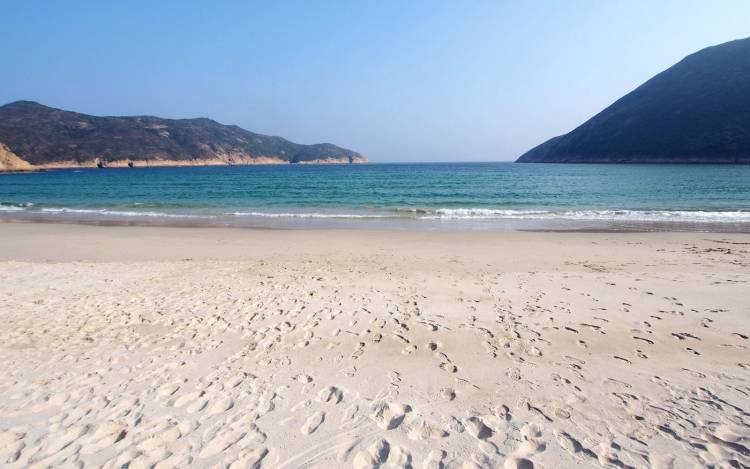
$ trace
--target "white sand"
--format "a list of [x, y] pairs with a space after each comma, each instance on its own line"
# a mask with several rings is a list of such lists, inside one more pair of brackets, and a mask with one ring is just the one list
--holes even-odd
[[698, 234], [421, 233], [117, 227], [4, 223], [0, 233], [0, 467], [269, 467], [409, 467], [420, 468], [533, 467], [739, 467], [750, 463], [750, 235]]

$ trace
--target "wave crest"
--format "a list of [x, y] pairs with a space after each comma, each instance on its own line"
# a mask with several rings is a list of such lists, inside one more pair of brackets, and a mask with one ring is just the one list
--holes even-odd
[[651, 222], [670, 221], [693, 222], [731, 222], [735, 223], [750, 222], [750, 211], [716, 211], [694, 210], [566, 210], [560, 211], [538, 210], [489, 209], [479, 208], [460, 208], [454, 209], [442, 208], [434, 210], [432, 214], [426, 215], [420, 218], [431, 219], [515, 219], [548, 220], [560, 219], [564, 220], [601, 221], [618, 221]]
[[697, 210], [637, 210], [615, 209], [593, 210], [565, 210], [470, 208], [406, 208], [330, 211], [257, 211], [253, 210], [228, 212], [217, 209], [211, 211], [194, 209], [181, 211], [127, 210], [107, 208], [40, 207], [29, 204], [0, 203], [0, 213], [39, 213], [51, 216], [58, 214], [128, 218], [137, 217], [176, 219], [217, 219], [237, 217], [248, 218], [297, 219], [368, 219], [469, 221], [474, 220], [549, 220], [635, 222], [736, 223], [750, 223], [750, 211], [744, 210], [725, 211]]

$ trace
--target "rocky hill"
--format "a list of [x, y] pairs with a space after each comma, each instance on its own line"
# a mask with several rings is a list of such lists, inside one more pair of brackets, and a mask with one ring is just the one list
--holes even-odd
[[360, 154], [331, 144], [301, 145], [279, 137], [257, 134], [233, 125], [223, 125], [208, 118], [182, 119], [165, 119], [149, 116], [117, 117], [99, 117], [56, 109], [28, 101], [18, 101], [0, 107], [0, 171], [63, 167], [94, 166], [182, 166], [224, 164], [303, 163], [359, 163], [368, 161]]
[[517, 162], [582, 163], [750, 163], [750, 37], [707, 48], [688, 56], [675, 65], [652, 78], [568, 134], [553, 138], [522, 155]]

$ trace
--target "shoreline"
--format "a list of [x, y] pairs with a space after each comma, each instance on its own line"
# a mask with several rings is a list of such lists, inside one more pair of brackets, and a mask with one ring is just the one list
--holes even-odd
[[114, 216], [95, 214], [81, 214], [58, 212], [49, 213], [31, 212], [0, 212], [0, 225], [10, 223], [88, 225], [95, 226], [161, 227], [184, 228], [212, 228], [275, 230], [320, 230], [422, 232], [494, 232], [498, 233], [511, 232], [591, 233], [712, 233], [741, 234], [750, 233], [750, 222], [649, 221], [549, 219], [545, 220], [503, 219], [432, 220], [415, 218], [331, 218], [228, 216], [158, 216], [142, 215]]
[[94, 161], [89, 161], [82, 163], [48, 163], [41, 165], [35, 165], [22, 160], [26, 164], [15, 167], [0, 167], [0, 174], [23, 174], [62, 170], [91, 169], [140, 169], [186, 167], [213, 167], [236, 166], [265, 166], [288, 165], [328, 165], [373, 164], [364, 158], [345, 161], [338, 159], [327, 159], [293, 162], [275, 158], [262, 157], [240, 161], [228, 161], [219, 158], [211, 159], [182, 161], [184, 160], [116, 160], [108, 162], [101, 167]]
[[[595, 247], [602, 260], [608, 257], [623, 258], [638, 252], [639, 246], [647, 242], [674, 244], [695, 243], [730, 244], [740, 246], [750, 243], [750, 233], [663, 231], [446, 231], [360, 229], [291, 229], [208, 226], [153, 226], [110, 224], [22, 222], [0, 222], [0, 261], [32, 261], [42, 259], [65, 262], [75, 260], [77, 255], [84, 259], [135, 259], [174, 260], [193, 255], [203, 259], [245, 259], [275, 252], [287, 243], [283, 257], [314, 255], [334, 255], [343, 259], [348, 255], [355, 255], [356, 249], [392, 249], [400, 255], [426, 253], [435, 257], [439, 246], [457, 258], [484, 258], [505, 261], [512, 258], [519, 269], [533, 270], [539, 266], [525, 262], [526, 258], [540, 260], [544, 266], [554, 266], [564, 258], [566, 248], [577, 254], [583, 246]], [[523, 246], [523, 250], [506, 259], [499, 254], [511, 246]], [[616, 245], [620, 252], [610, 253], [606, 244]], [[537, 252], [528, 249], [538, 243], [544, 247]], [[562, 251], [544, 251], [553, 247]], [[340, 244], [342, 253], [335, 253]], [[261, 245], [269, 246], [267, 251]]]

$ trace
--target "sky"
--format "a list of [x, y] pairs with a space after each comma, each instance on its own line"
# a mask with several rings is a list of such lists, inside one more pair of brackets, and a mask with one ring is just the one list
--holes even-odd
[[376, 162], [421, 161], [509, 161], [549, 138], [569, 131], [648, 79], [698, 49], [750, 35], [750, 1], [631, 0], [501, 1], [366, 1], [136, 1], [119, 2], [0, 0], [0, 104], [29, 99], [50, 106], [95, 115], [155, 115], [168, 118], [207, 117], [263, 134], [278, 135], [303, 144], [330, 142], [359, 152]]

